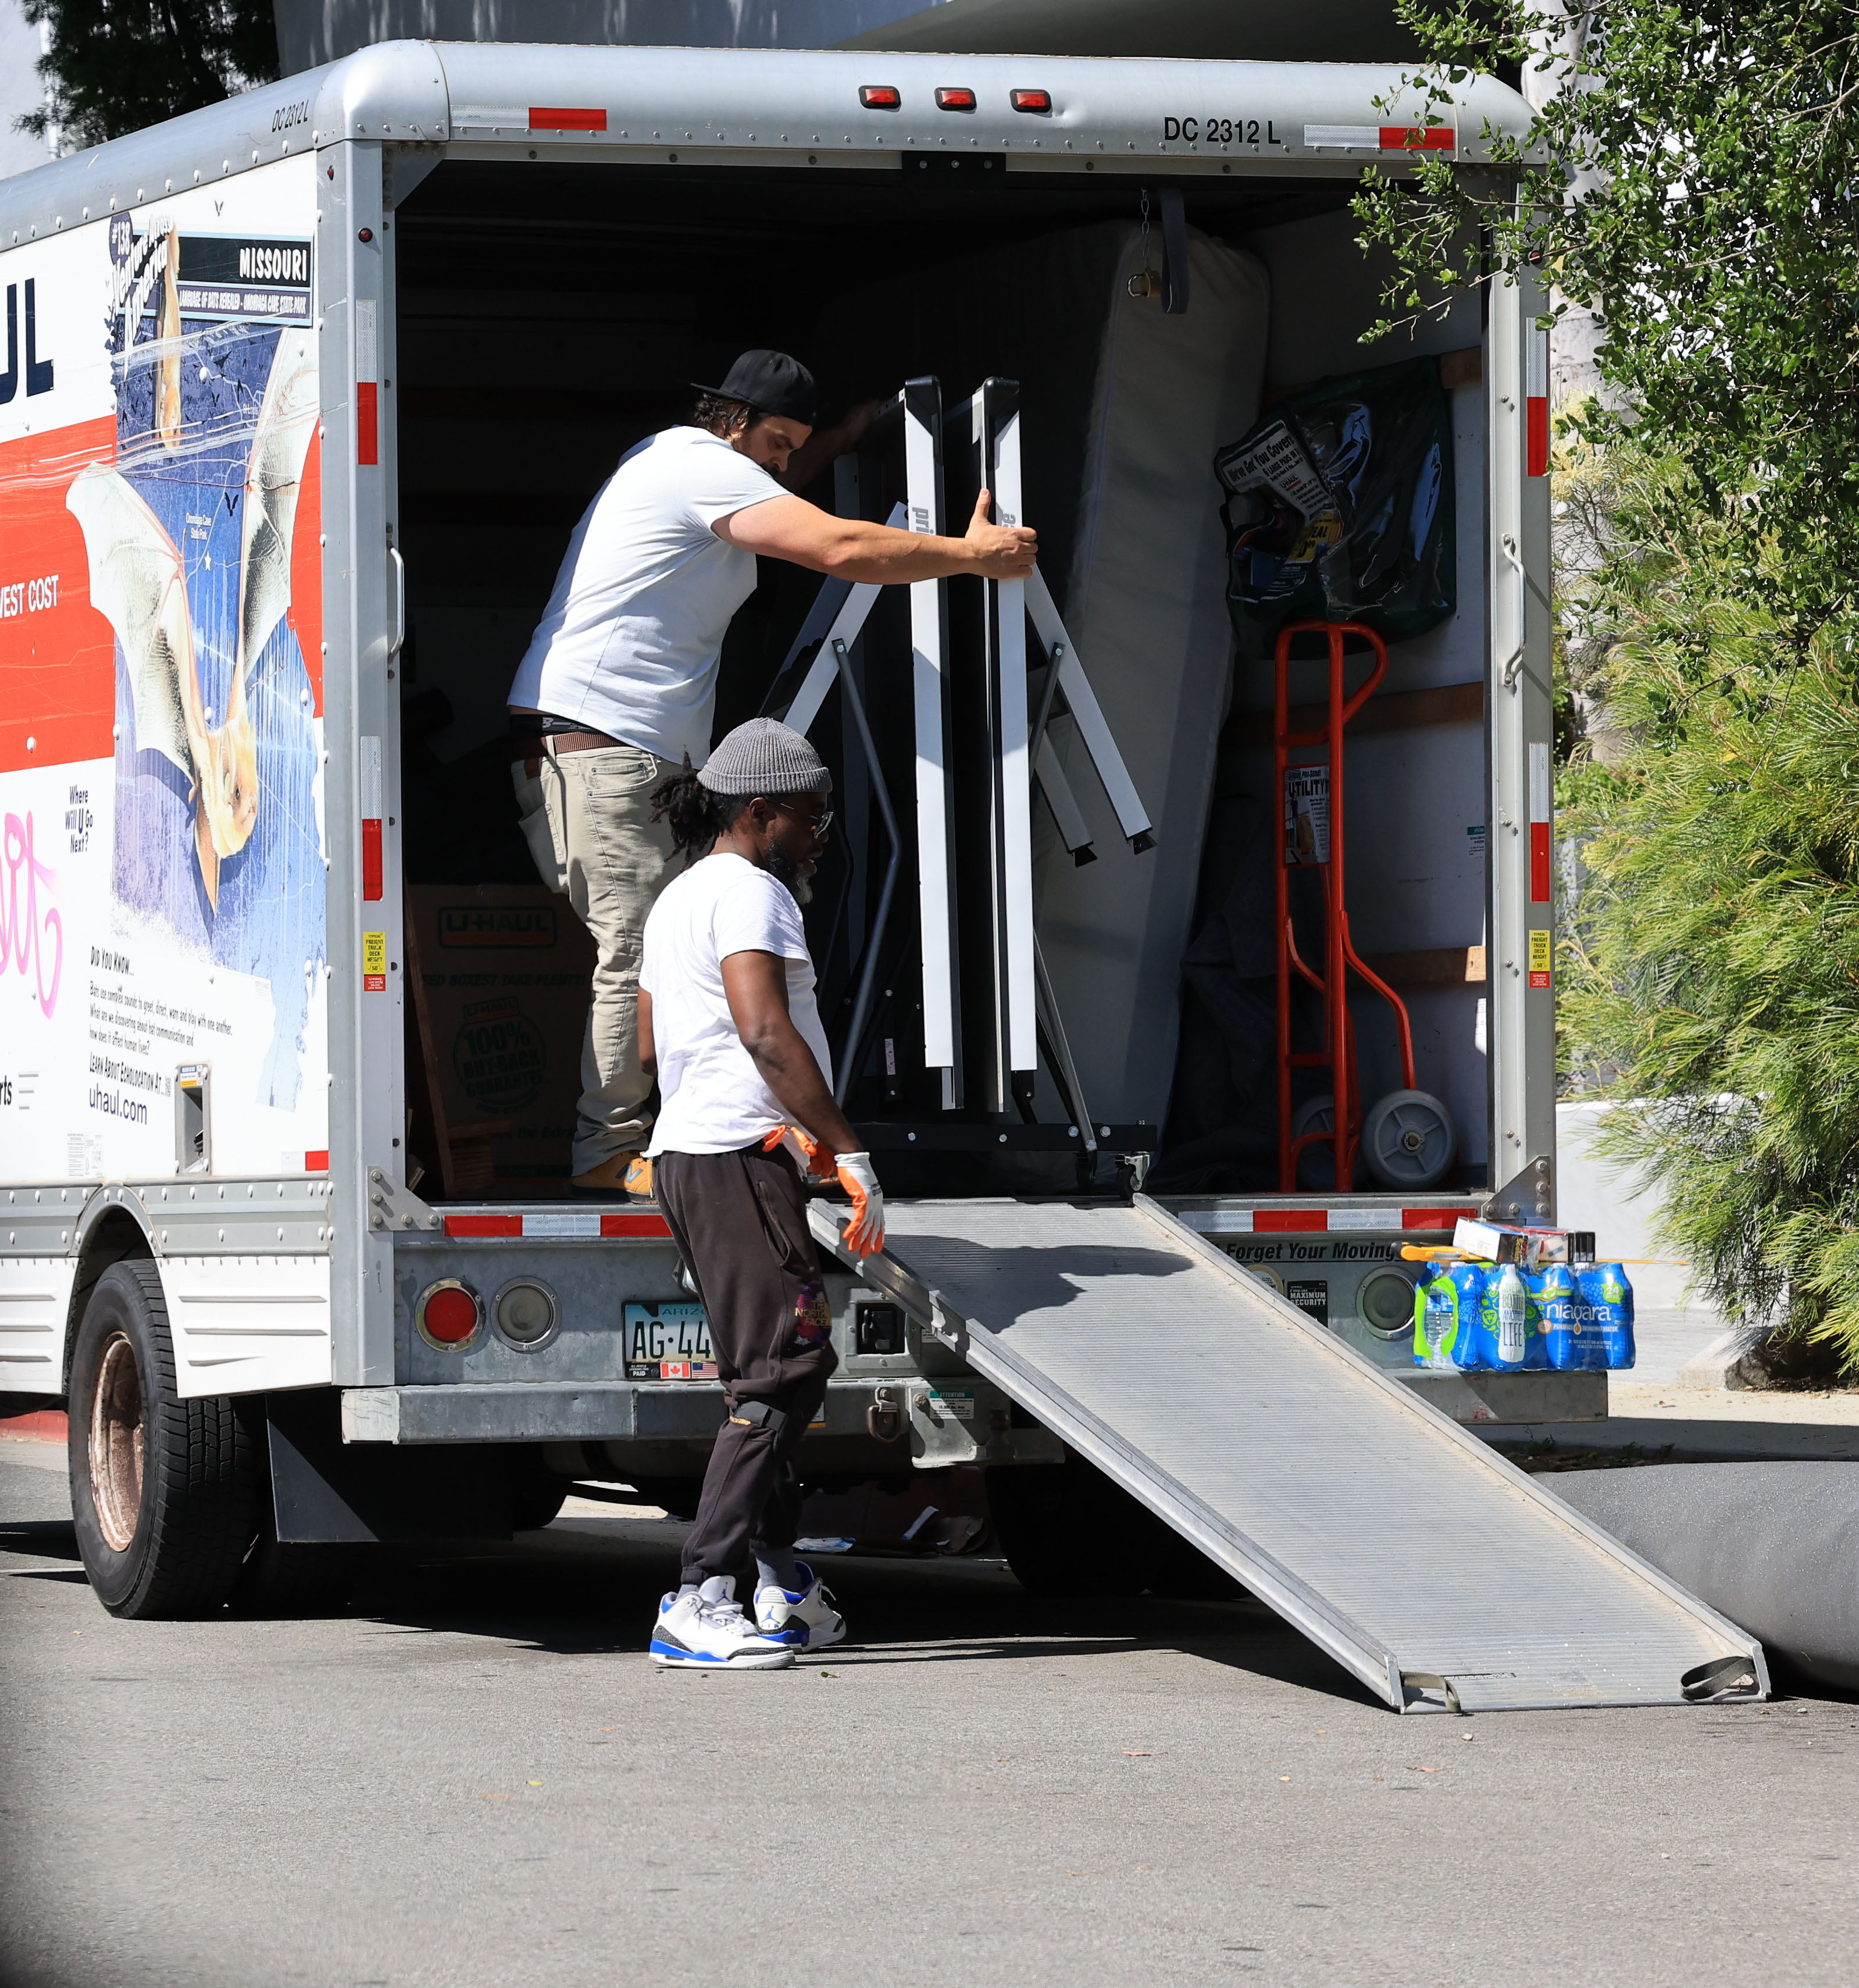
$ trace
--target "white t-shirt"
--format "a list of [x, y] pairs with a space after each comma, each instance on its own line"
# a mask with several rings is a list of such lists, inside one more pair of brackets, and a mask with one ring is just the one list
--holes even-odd
[[576, 526], [546, 607], [511, 687], [509, 703], [568, 718], [677, 762], [687, 753], [698, 768], [708, 756], [720, 646], [731, 619], [756, 585], [755, 556], [716, 536], [714, 524], [735, 512], [788, 494], [767, 471], [706, 430], [684, 425], [661, 432], [628, 451]]
[[649, 1152], [713, 1153], [740, 1150], [788, 1121], [788, 1114], [766, 1084], [736, 1031], [723, 986], [721, 962], [732, 954], [753, 950], [785, 959], [789, 1014], [830, 1085], [832, 1062], [817, 1009], [815, 973], [806, 946], [799, 906], [785, 885], [739, 855], [720, 852], [705, 858], [678, 875], [661, 891], [645, 923], [639, 986], [651, 996], [653, 1036], [662, 1100]]

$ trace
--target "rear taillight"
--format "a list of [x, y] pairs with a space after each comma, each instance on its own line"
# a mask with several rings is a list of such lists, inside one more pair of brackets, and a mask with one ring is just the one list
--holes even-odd
[[935, 93], [936, 105], [945, 110], [972, 111], [976, 106], [976, 96], [972, 89], [951, 88], [938, 88]]
[[894, 87], [886, 86], [866, 86], [860, 88], [859, 93], [860, 102], [864, 107], [894, 110], [901, 107], [901, 92]]
[[482, 1308], [476, 1291], [457, 1279], [442, 1279], [428, 1287], [419, 1299], [415, 1312], [415, 1326], [427, 1342], [444, 1351], [461, 1351], [478, 1336], [482, 1324]]
[[1049, 113], [1051, 109], [1051, 99], [1049, 93], [1043, 90], [1016, 90], [1010, 93], [1010, 101], [1015, 111], [1026, 113]]

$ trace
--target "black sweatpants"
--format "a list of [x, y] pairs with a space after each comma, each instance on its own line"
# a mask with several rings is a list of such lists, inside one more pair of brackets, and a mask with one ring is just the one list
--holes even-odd
[[687, 1584], [743, 1574], [752, 1554], [792, 1547], [799, 1526], [802, 1492], [793, 1454], [824, 1398], [826, 1380], [838, 1363], [830, 1340], [830, 1316], [820, 1260], [807, 1225], [805, 1194], [796, 1165], [784, 1149], [766, 1154], [758, 1146], [721, 1154], [661, 1153], [654, 1162], [656, 1195], [698, 1289], [728, 1408], [706, 1472], [697, 1519], [683, 1550], [683, 1577]]

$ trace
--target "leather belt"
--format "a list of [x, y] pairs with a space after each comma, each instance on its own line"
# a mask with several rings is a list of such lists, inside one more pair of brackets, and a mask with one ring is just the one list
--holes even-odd
[[556, 753], [570, 753], [620, 747], [626, 742], [594, 730], [572, 730], [518, 737], [513, 734], [509, 741], [511, 759], [530, 765], [539, 761], [551, 746]]

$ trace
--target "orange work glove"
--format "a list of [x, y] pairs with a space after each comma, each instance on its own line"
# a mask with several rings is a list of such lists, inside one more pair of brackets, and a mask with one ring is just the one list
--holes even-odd
[[770, 1152], [784, 1144], [793, 1155], [804, 1175], [825, 1182], [834, 1178], [833, 1156], [801, 1127], [789, 1124], [775, 1128], [763, 1137], [762, 1150]]
[[837, 1178], [853, 1199], [853, 1218], [844, 1232], [846, 1242], [861, 1258], [883, 1249], [885, 1231], [883, 1192], [875, 1176], [869, 1152], [840, 1153], [837, 1157]]

